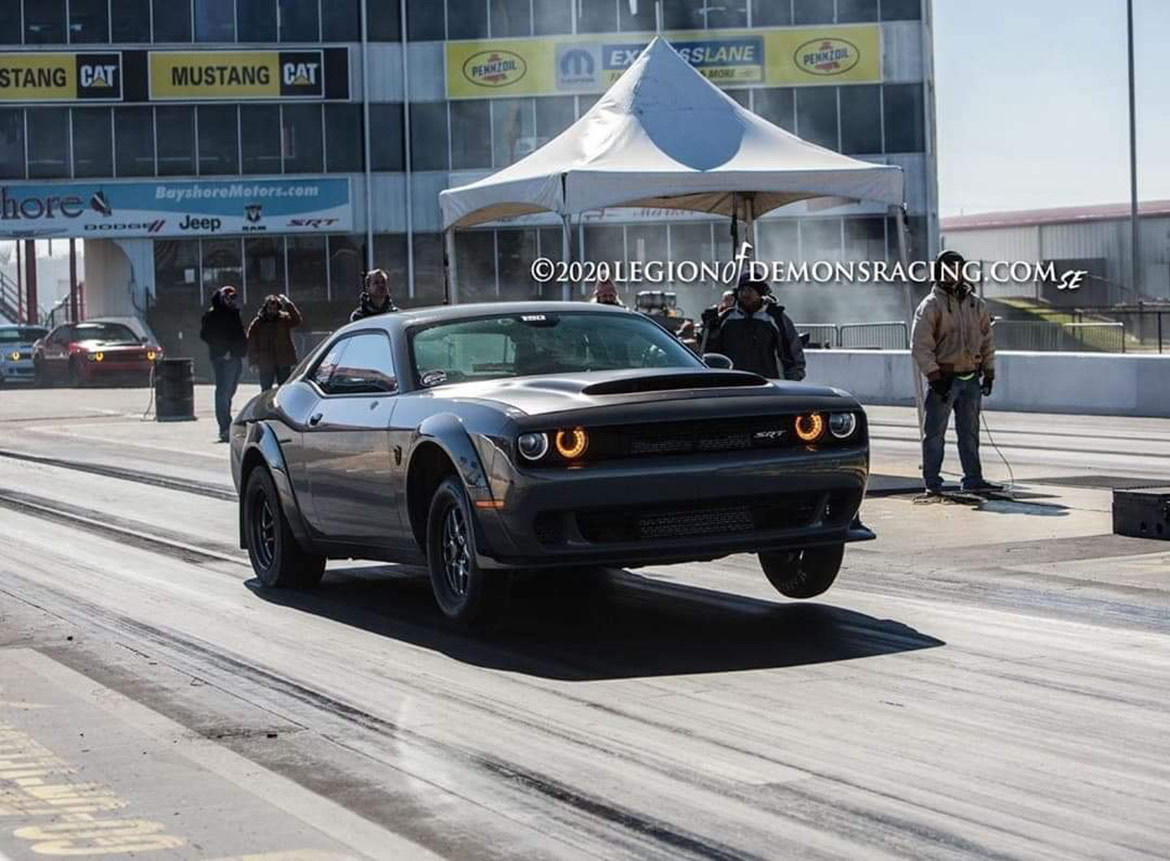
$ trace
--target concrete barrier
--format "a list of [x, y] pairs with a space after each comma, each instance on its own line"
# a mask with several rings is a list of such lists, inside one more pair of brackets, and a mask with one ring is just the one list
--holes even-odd
[[[1170, 417], [1170, 356], [1153, 355], [1033, 352], [998, 352], [996, 360], [996, 382], [988, 406], [995, 409], [1053, 413]], [[909, 351], [829, 350], [807, 350], [807, 380], [848, 390], [864, 403], [879, 405], [914, 405]]]

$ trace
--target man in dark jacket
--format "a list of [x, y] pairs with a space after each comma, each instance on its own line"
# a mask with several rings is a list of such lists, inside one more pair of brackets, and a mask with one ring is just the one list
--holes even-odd
[[765, 281], [753, 279], [746, 272], [739, 282], [735, 306], [713, 314], [705, 313], [702, 352], [721, 353], [731, 359], [736, 369], [750, 371], [770, 379], [803, 380], [805, 376], [805, 361], [801, 341], [793, 323], [784, 310], [770, 295], [770, 285]]
[[264, 304], [249, 325], [247, 332], [247, 348], [249, 365], [257, 369], [262, 391], [266, 391], [275, 384], [280, 386], [287, 380], [292, 368], [297, 362], [296, 348], [292, 338], [292, 329], [300, 325], [302, 318], [294, 303], [286, 295], [273, 295], [266, 296]]
[[387, 273], [381, 269], [373, 269], [365, 275], [365, 289], [361, 295], [358, 308], [353, 311], [350, 317], [350, 322], [354, 322], [367, 317], [398, 311], [389, 292]]
[[215, 403], [220, 442], [227, 442], [232, 417], [231, 402], [237, 388], [242, 368], [242, 360], [246, 353], [247, 341], [238, 306], [238, 291], [232, 286], [225, 286], [216, 291], [212, 296], [210, 309], [202, 316], [200, 338], [207, 343], [215, 382]]

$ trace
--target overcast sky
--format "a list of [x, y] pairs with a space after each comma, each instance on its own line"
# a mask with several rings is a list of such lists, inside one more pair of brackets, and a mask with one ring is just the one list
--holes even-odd
[[[1126, 23], [1124, 0], [934, 0], [940, 212], [943, 216], [986, 211], [1129, 201]], [[1139, 194], [1143, 200], [1170, 198], [1170, 0], [1135, 0]]]

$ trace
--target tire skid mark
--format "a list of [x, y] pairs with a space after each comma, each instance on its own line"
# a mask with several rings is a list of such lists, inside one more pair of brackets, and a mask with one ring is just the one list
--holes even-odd
[[4, 458], [93, 474], [206, 497], [226, 501], [237, 501], [238, 497], [234, 490], [214, 483], [158, 475], [153, 473], [101, 464], [84, 462], [19, 452], [7, 449], [0, 449], [0, 458]]

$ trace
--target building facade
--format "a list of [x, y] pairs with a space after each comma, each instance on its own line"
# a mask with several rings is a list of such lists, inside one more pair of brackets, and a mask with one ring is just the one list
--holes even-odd
[[[931, 254], [937, 244], [930, 0], [660, 0], [518, 0], [0, 0], [0, 232], [0, 238], [77, 237], [84, 239], [88, 313], [149, 315], [163, 340], [186, 337], [211, 292], [226, 282], [241, 286], [250, 309], [269, 293], [286, 293], [307, 309], [313, 327], [330, 329], [356, 301], [361, 273], [371, 264], [388, 270], [400, 305], [443, 301], [443, 255], [438, 192], [478, 178], [528, 154], [581, 117], [651, 38], [657, 25], [697, 68], [742, 104], [799, 136], [858, 157], [900, 165], [906, 170], [911, 236], [916, 254]], [[575, 255], [594, 260], [667, 259], [724, 260], [731, 252], [728, 222], [661, 211], [614, 210], [589, 214], [575, 237]], [[886, 259], [894, 243], [892, 223], [881, 208], [860, 204], [825, 210], [798, 204], [767, 217], [758, 224], [759, 256], [787, 260]], [[554, 217], [458, 233], [460, 295], [468, 299], [560, 297], [532, 283], [527, 270], [535, 256], [560, 257], [562, 240]]]

